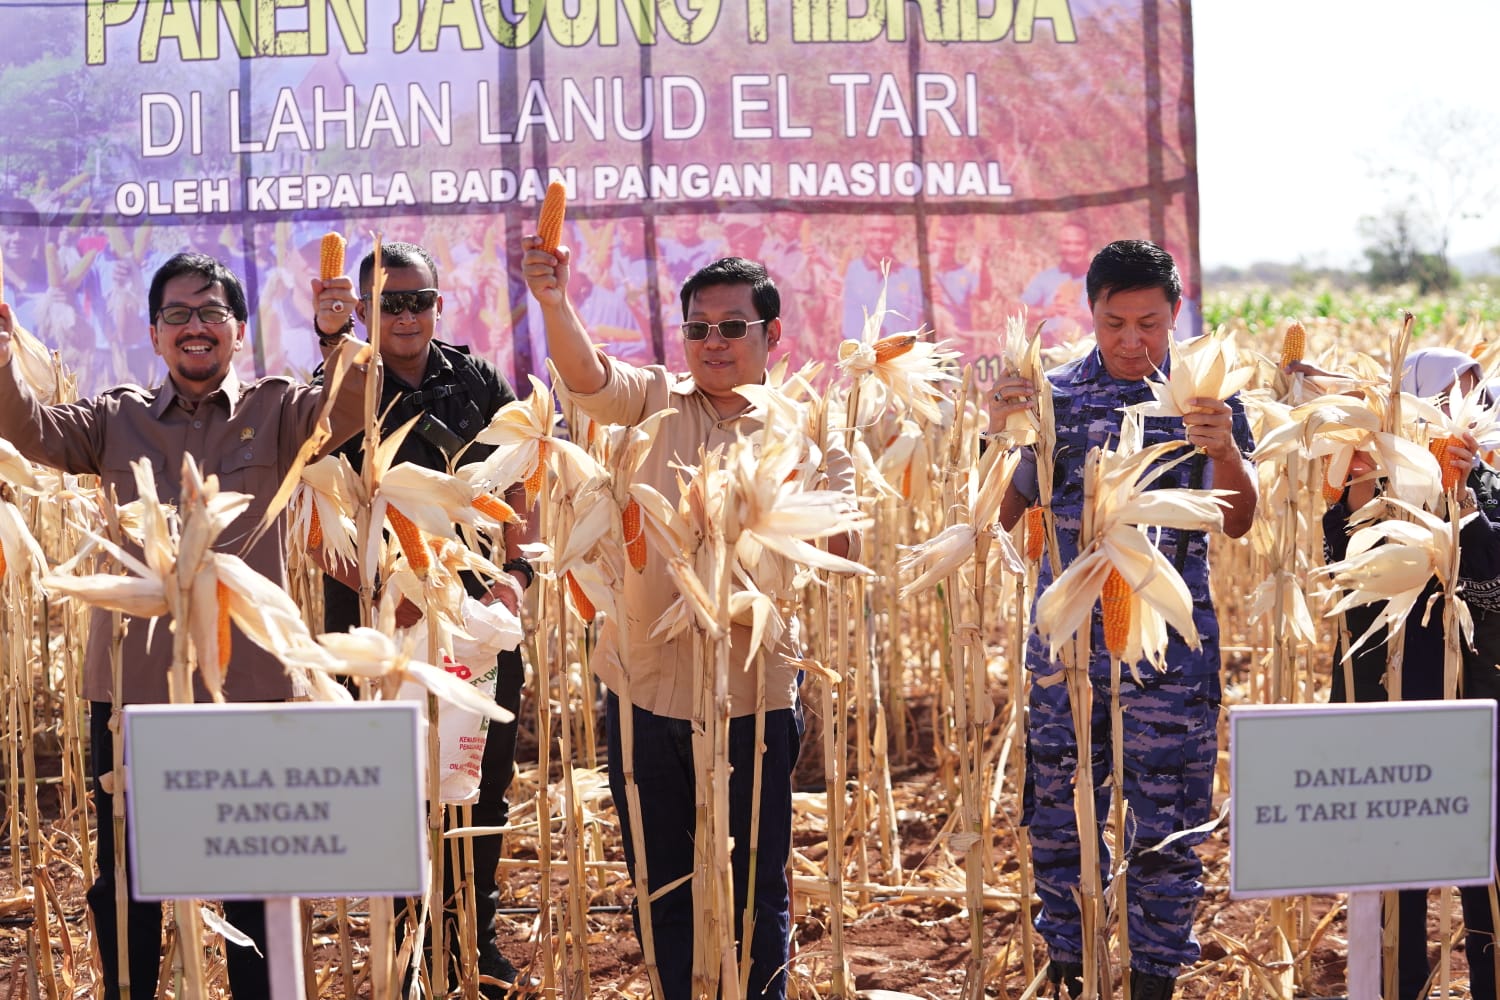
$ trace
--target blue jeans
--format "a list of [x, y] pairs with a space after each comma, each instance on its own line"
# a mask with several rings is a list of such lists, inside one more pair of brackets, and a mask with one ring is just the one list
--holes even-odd
[[[792, 775], [802, 736], [801, 710], [797, 708], [766, 712], [762, 772], [748, 997], [784, 1000], [790, 929], [790, 895], [786, 869], [791, 847]], [[691, 721], [659, 716], [634, 706], [634, 768], [640, 797], [649, 887], [636, 882], [637, 897], [693, 872], [696, 803]], [[748, 891], [751, 806], [756, 745], [754, 715], [731, 719], [729, 738], [729, 793], [736, 941], [739, 946]], [[659, 1000], [687, 1000], [692, 994], [694, 912], [690, 879], [650, 904], [657, 962], [664, 994]], [[636, 881], [636, 865], [623, 771], [618, 698], [609, 692], [606, 702], [609, 781], [622, 829], [628, 870]], [[635, 926], [640, 937], [640, 914], [635, 909]]]

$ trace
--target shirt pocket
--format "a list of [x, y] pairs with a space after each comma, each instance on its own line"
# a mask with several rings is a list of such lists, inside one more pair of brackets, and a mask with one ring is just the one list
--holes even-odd
[[250, 529], [259, 521], [280, 485], [280, 478], [275, 460], [274, 449], [255, 442], [238, 442], [229, 448], [220, 460], [217, 472], [220, 490], [244, 493], [251, 497], [251, 502], [225, 535], [231, 536]]

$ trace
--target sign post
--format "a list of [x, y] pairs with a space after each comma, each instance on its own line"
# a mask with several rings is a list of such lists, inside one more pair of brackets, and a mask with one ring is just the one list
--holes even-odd
[[1338, 705], [1239, 706], [1231, 709], [1231, 895], [1242, 899], [1324, 892], [1349, 892], [1348, 990], [1351, 1000], [1379, 997], [1380, 890], [1487, 884], [1494, 876], [1494, 778], [1496, 706], [1492, 700]]
[[216, 898], [265, 900], [272, 996], [278, 1000], [304, 997], [299, 902], [301, 896], [420, 896], [425, 892], [426, 865], [419, 707], [414, 701], [338, 705], [302, 703], [266, 705], [138, 705], [125, 708], [126, 795], [136, 899], [149, 900]]

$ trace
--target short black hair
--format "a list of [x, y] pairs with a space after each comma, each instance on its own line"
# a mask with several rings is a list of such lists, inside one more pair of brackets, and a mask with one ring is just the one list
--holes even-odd
[[1118, 240], [1106, 246], [1093, 257], [1086, 278], [1087, 298], [1091, 309], [1102, 295], [1160, 287], [1174, 308], [1183, 295], [1181, 275], [1171, 255], [1154, 243], [1144, 240]]
[[243, 323], [248, 319], [247, 301], [241, 281], [226, 264], [208, 255], [194, 252], [181, 252], [170, 258], [158, 268], [152, 279], [148, 294], [148, 306], [150, 321], [155, 322], [161, 308], [165, 284], [181, 275], [197, 275], [203, 279], [203, 291], [218, 283], [223, 289], [229, 306], [236, 320]]
[[[412, 243], [396, 241], [381, 244], [382, 265], [388, 268], [414, 267], [420, 264], [425, 265], [429, 272], [433, 288], [440, 288], [438, 269], [435, 260], [425, 248]], [[376, 252], [372, 250], [362, 259], [359, 270], [359, 286], [362, 295], [368, 295], [371, 290]]]
[[749, 285], [752, 292], [752, 300], [758, 317], [768, 324], [780, 316], [780, 295], [766, 268], [760, 263], [738, 257], [725, 257], [708, 264], [691, 275], [683, 284], [680, 294], [683, 319], [687, 318], [692, 297], [700, 290], [709, 287], [729, 285]]

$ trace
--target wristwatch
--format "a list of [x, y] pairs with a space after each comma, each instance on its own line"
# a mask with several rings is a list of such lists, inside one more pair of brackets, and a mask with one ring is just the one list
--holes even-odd
[[314, 321], [314, 331], [317, 336], [320, 346], [327, 347], [335, 346], [352, 332], [355, 318], [351, 315], [346, 318], [344, 323], [338, 330], [331, 334], [325, 334], [317, 325], [315, 317]]
[[507, 572], [519, 572], [525, 575], [524, 589], [529, 589], [535, 578], [535, 570], [525, 557], [517, 557], [505, 561], [502, 565], [502, 569]]

